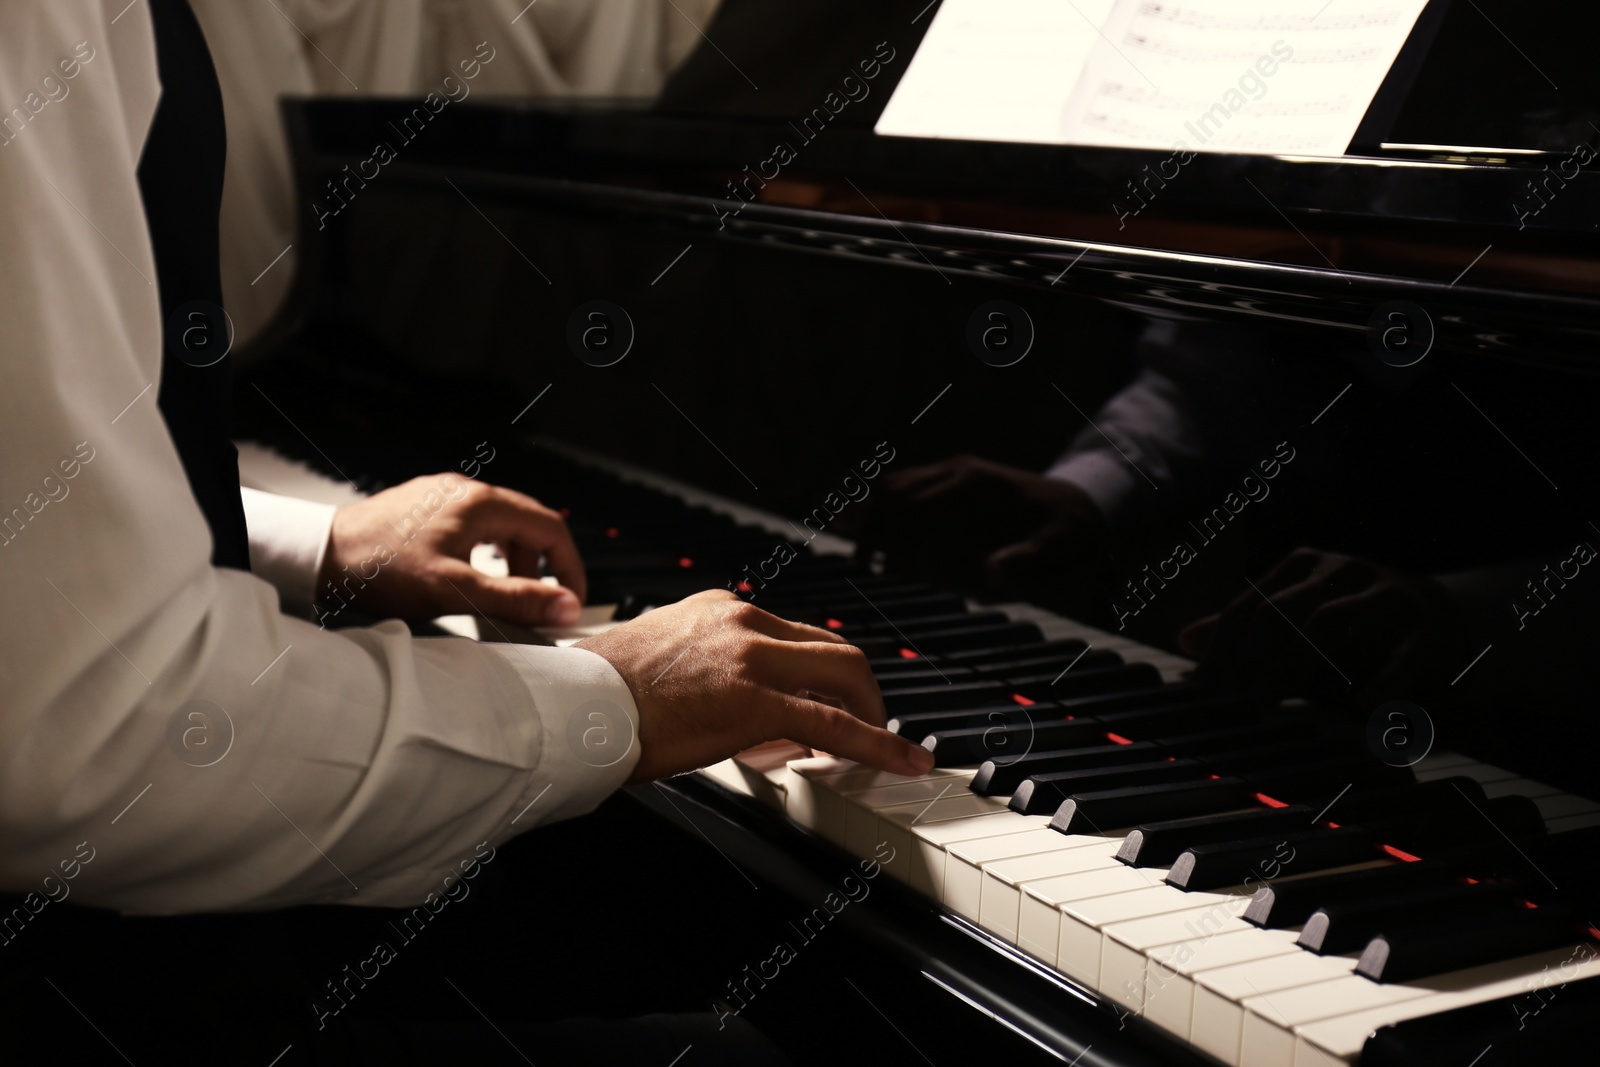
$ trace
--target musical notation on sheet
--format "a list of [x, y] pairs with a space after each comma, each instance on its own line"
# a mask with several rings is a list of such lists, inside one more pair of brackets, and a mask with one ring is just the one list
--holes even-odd
[[1210, 151], [1342, 155], [1427, 0], [1343, 0], [1334, 8], [1308, 0], [1084, 0], [1069, 6], [1050, 0], [945, 0], [876, 128], [881, 134]]

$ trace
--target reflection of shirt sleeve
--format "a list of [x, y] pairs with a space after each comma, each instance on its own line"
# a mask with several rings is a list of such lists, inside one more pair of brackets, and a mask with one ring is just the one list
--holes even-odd
[[479, 845], [591, 809], [623, 782], [636, 762], [637, 713], [629, 689], [606, 661], [584, 650], [482, 645], [459, 639], [413, 639], [401, 623], [331, 632], [279, 613], [276, 591], [255, 576], [210, 566], [210, 536], [157, 407], [161, 327], [153, 260], [135, 171], [159, 92], [149, 8], [116, 0], [58, 0], [49, 4], [0, 4], [0, 108], [27, 99], [41, 76], [86, 41], [69, 95], [44, 105], [0, 154], [0, 246], [29, 265], [0, 286], [7, 353], [0, 374], [0, 585], [18, 607], [0, 620], [0, 889], [27, 891], [86, 841], [96, 856], [72, 886], [75, 901], [151, 914], [315, 903], [416, 904]]
[[253, 573], [274, 586], [279, 592], [283, 610], [301, 616], [308, 615], [315, 597], [317, 581], [325, 556], [336, 506], [257, 490], [246, 487], [241, 489], [249, 533], [250, 564]]
[[1151, 520], [1157, 512], [1154, 494], [1165, 490], [1170, 497], [1180, 481], [1205, 461], [1200, 432], [1186, 396], [1177, 384], [1157, 370], [1147, 369], [1132, 383], [1110, 399], [1078, 434], [1067, 452], [1046, 474], [1076, 484], [1089, 495], [1114, 533]]
[[1093, 412], [1067, 451], [1046, 473], [1081, 487], [1099, 508], [1112, 532], [1130, 531], [1167, 518], [1216, 481], [1245, 473], [1252, 462], [1272, 452], [1272, 424], [1305, 406], [1308, 383], [1274, 365], [1275, 339], [1264, 329], [1190, 319], [1150, 321], [1136, 347], [1143, 366], [1135, 379]]

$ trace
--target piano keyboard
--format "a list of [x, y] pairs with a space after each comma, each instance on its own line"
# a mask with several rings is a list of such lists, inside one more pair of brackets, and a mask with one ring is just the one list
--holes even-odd
[[[883, 868], [997, 949], [1020, 951], [1137, 1024], [1152, 1026], [1221, 1063], [1249, 1067], [1360, 1064], [1370, 1035], [1502, 1005], [1507, 1015], [1530, 997], [1600, 1004], [1600, 953], [1588, 903], [1565, 887], [1572, 862], [1594, 864], [1600, 804], [1451, 752], [1434, 752], [1412, 769], [1387, 768], [1294, 705], [1275, 709], [1270, 720], [1186, 682], [1187, 660], [1025, 605], [969, 606], [918, 583], [871, 574], [827, 553], [849, 548], [836, 540], [804, 555], [756, 604], [839, 632], [868, 649], [896, 729], [933, 749], [939, 764], [925, 777], [903, 778], [777, 742], [700, 771], [700, 778], [773, 809], [791, 823], [861, 859], [892, 855]], [[564, 479], [624, 479], [611, 487], [694, 516], [686, 525], [737, 527], [741, 549], [789, 535], [783, 521], [634, 469], [563, 448], [576, 462]], [[595, 552], [575, 524], [595, 588], [616, 591], [641, 581], [637, 549]], [[647, 578], [659, 601], [717, 581], [671, 571]], [[671, 522], [649, 548], [676, 555]]]

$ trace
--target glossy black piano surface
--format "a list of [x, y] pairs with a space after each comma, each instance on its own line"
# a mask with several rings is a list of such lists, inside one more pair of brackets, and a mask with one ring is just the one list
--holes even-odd
[[[1576, 11], [1486, 2], [1433, 6], [1344, 159], [1199, 155], [1133, 218], [1124, 187], [1165, 153], [876, 137], [870, 127], [899, 69], [815, 138], [801, 143], [788, 121], [857, 58], [890, 41], [902, 68], [927, 23], [922, 4], [727, 6], [658, 104], [472, 102], [446, 111], [368, 182], [347, 177], [415, 101], [318, 99], [285, 104], [304, 203], [343, 206], [302, 215], [302, 265], [290, 307], [242, 363], [241, 433], [373, 488], [455, 460], [463, 443], [489, 439], [511, 457], [495, 474], [571, 513], [599, 598], [636, 611], [700, 588], [730, 586], [773, 610], [832, 627], [869, 649], [893, 713], [950, 765], [975, 768], [1015, 738], [1044, 776], [1023, 790], [1005, 758], [987, 771], [1014, 809], [1057, 814], [1057, 829], [1082, 832], [1092, 812], [1144, 829], [1163, 869], [1182, 859], [1199, 890], [1236, 885], [1287, 807], [1321, 813], [1351, 783], [1349, 823], [1306, 822], [1305, 854], [1333, 872], [1380, 849], [1423, 864], [1386, 890], [1337, 885], [1265, 905], [1263, 928], [1304, 924], [1285, 909], [1325, 904], [1330, 939], [1393, 931], [1391, 955], [1361, 967], [1424, 976], [1551, 948], [1590, 920], [1594, 836], [1549, 835], [1532, 801], [1452, 786], [1499, 834], [1463, 829], [1470, 807], [1423, 819], [1408, 764], [1382, 761], [1367, 732], [1384, 701], [1402, 696], [1427, 710], [1435, 743], [1582, 796], [1595, 796], [1592, 667], [1600, 584], [1582, 565], [1552, 585], [1542, 564], [1600, 538], [1594, 421], [1600, 372], [1600, 176], [1582, 166], [1529, 218], [1529, 184], [1600, 135], [1592, 69]], [[773, 538], [571, 460], [575, 445], [800, 522], [869, 456], [895, 471], [961, 452], [1040, 471], [1150, 359], [1165, 360], [1204, 408], [1217, 462], [1161, 520], [1118, 532], [1105, 558], [1022, 599], [1168, 651], [1180, 626], [1225, 605], [1288, 552], [1308, 544], [1418, 575], [1491, 570], [1502, 603], [1452, 665], [1391, 692], [1328, 661], [1291, 706], [1211, 676], [1189, 684], [1093, 658], [1069, 706], [1050, 680], [1076, 647], [1010, 619], [966, 618], [960, 566], [942, 580], [811, 553], [798, 526], [784, 554]], [[870, 905], [844, 912], [849, 944], [904, 987], [903, 1012], [970, 1012], [975, 1034], [1082, 1063], [1209, 1062], [1076, 982], [904, 886], [885, 884]], [[738, 792], [692, 777], [640, 795], [708, 859], [813, 903], [847, 861], [833, 843]], [[1463, 1010], [1458, 1031], [1508, 1057], [1569, 1041], [1596, 985], [1588, 980], [1555, 997], [1541, 1027], [1505, 1027], [1516, 1011]], [[1032, 346], [1009, 366], [972, 343], [974, 316], [995, 300], [1026, 312]], [[1449, 1031], [1434, 1019], [1384, 1032], [1363, 1062], [1424, 1061]], [[1273, 456], [1283, 473], [1219, 535], [1192, 526]], [[1511, 946], [1451, 956], [1428, 922], [1457, 908]], [[738, 187], [787, 140], [795, 157], [746, 204]], [[1176, 823], [1256, 805], [1249, 830]], [[1192, 729], [1155, 713], [1173, 703], [1198, 707]], [[1177, 541], [1201, 548], [1163, 583]], [[1160, 791], [1211, 782], [1174, 807]], [[966, 514], [938, 522], [1005, 523], [1016, 517]], [[612, 348], [586, 346], [584, 330], [599, 324]], [[1401, 911], [1350, 914], [1346, 898]], [[1466, 877], [1511, 888], [1463, 893]], [[1572, 910], [1557, 934], [1533, 926]]]

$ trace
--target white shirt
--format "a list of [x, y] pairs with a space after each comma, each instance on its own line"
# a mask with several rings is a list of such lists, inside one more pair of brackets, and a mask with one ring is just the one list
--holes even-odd
[[[86, 841], [96, 854], [72, 883], [72, 899], [131, 912], [162, 913], [330, 902], [399, 906], [419, 902], [483, 840], [494, 844], [534, 825], [587, 812], [628, 777], [638, 752], [597, 768], [570, 739], [592, 725], [585, 702], [603, 700], [617, 710], [616, 732], [636, 738], [637, 713], [628, 688], [607, 662], [589, 652], [411, 637], [401, 623], [330, 633], [279, 611], [279, 592], [260, 577], [210, 566], [211, 540], [156, 405], [162, 337], [153, 261], [135, 170], [160, 92], [148, 6], [120, 0], [42, 0], [0, 5], [0, 248], [0, 367], [0, 575], [7, 601], [0, 627], [0, 889], [33, 892]], [[196, 700], [211, 702], [231, 725], [215, 713], [203, 732], [216, 749], [180, 747]], [[226, 752], [209, 766], [195, 766], [195, 749]]]

